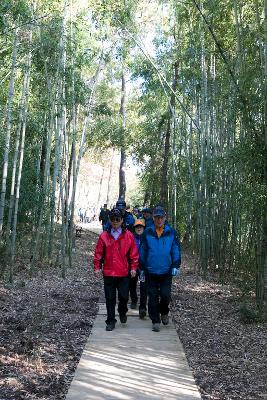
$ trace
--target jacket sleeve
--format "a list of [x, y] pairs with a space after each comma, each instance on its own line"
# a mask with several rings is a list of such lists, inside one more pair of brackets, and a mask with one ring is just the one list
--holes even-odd
[[139, 251], [140, 255], [140, 268], [142, 269], [146, 268], [145, 267], [147, 256], [147, 251], [148, 249], [147, 244], [147, 240], [146, 235], [144, 232], [142, 239]]
[[139, 254], [137, 246], [135, 240], [134, 236], [129, 231], [130, 235], [129, 234], [131, 242], [130, 247], [129, 258], [131, 270], [137, 270], [139, 266]]
[[105, 244], [101, 235], [98, 240], [95, 250], [94, 259], [94, 270], [96, 271], [101, 269], [104, 256], [104, 254]]
[[172, 266], [176, 268], [180, 268], [181, 260], [181, 252], [180, 241], [177, 233], [174, 229], [173, 232], [174, 237], [171, 249], [172, 262]]

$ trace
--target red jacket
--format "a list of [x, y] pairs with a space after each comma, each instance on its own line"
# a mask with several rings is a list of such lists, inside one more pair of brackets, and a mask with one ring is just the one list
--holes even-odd
[[139, 255], [138, 251], [133, 234], [130, 231], [126, 230], [121, 233], [121, 234], [117, 240], [115, 240], [109, 231], [104, 231], [100, 236], [97, 243], [95, 251], [94, 260], [94, 270], [100, 270], [103, 262], [103, 275], [106, 276], [123, 277], [128, 276], [130, 270], [136, 270], [138, 267]]

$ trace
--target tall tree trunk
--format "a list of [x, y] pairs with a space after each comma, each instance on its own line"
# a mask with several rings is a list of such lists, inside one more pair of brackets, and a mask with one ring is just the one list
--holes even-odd
[[126, 125], [126, 90], [125, 75], [123, 70], [121, 80], [121, 103], [120, 112], [122, 119], [122, 138], [120, 162], [119, 177], [119, 198], [124, 199], [125, 199], [126, 189], [126, 179], [125, 175], [126, 169], [126, 160], [125, 141], [125, 137], [126, 131], [125, 133]]
[[[264, 99], [264, 144], [265, 144], [264, 149], [264, 154], [263, 158], [264, 162], [263, 171], [264, 169], [263, 178], [266, 185], [267, 179], [267, 0], [265, 0], [264, 7], [264, 21], [265, 41], [264, 39], [265, 45], [265, 77], [264, 94], [265, 92]], [[263, 232], [262, 249], [262, 253], [263, 257], [262, 258], [264, 269], [264, 290], [265, 310], [265, 314], [267, 317], [267, 258], [267, 217], [266, 206], [263, 215]]]
[[171, 117], [169, 116], [167, 121], [167, 125], [166, 129], [165, 138], [164, 148], [163, 159], [162, 171], [160, 189], [160, 200], [162, 204], [165, 208], [167, 211], [168, 205], [168, 169], [170, 150], [170, 144], [171, 126], [170, 119]]
[[[267, 208], [266, 204], [262, 209], [262, 214], [261, 223], [262, 227], [261, 232], [260, 255], [260, 266], [259, 266], [261, 278], [262, 290], [262, 295], [260, 299], [258, 299], [258, 303], [262, 312], [265, 305], [264, 313], [267, 318]], [[264, 0], [264, 45], [265, 49], [264, 68], [264, 93], [263, 97], [264, 105], [263, 133], [263, 154], [262, 161], [263, 159], [262, 183], [266, 185], [267, 179], [267, 0]]]
[[0, 236], [2, 235], [5, 204], [6, 192], [6, 186], [8, 170], [8, 166], [10, 145], [10, 141], [12, 121], [13, 102], [14, 96], [14, 90], [16, 74], [17, 51], [18, 43], [18, 27], [15, 31], [15, 35], [13, 47], [11, 74], [10, 78], [8, 96], [7, 102], [6, 121], [5, 140], [4, 159], [3, 164], [2, 185], [1, 189], [0, 210]]
[[74, 44], [73, 25], [73, 0], [70, 1], [71, 8], [71, 18], [70, 31], [71, 53], [71, 61], [72, 83], [72, 147], [70, 160], [69, 164], [70, 168], [69, 173], [69, 180], [70, 212], [69, 227], [68, 225], [69, 230], [68, 235], [69, 233], [69, 259], [70, 267], [72, 267], [72, 254], [75, 250], [74, 220], [75, 206], [75, 195], [76, 195], [74, 186], [75, 182], [76, 166], [76, 127], [77, 117], [75, 95], [75, 72], [74, 59], [73, 55], [74, 51], [73, 42]]
[[[25, 72], [20, 102], [19, 120], [18, 123], [16, 135], [15, 148], [13, 160], [11, 186], [9, 204], [9, 209], [7, 225], [7, 233], [6, 231], [7, 242], [9, 241], [11, 229], [11, 224], [14, 207], [15, 186], [17, 167], [17, 163], [19, 155], [19, 148], [21, 132], [22, 127], [23, 123], [24, 112], [25, 102], [25, 96], [27, 88], [28, 82], [28, 76]], [[8, 249], [10, 250], [11, 246], [8, 243]]]
[[105, 172], [105, 168], [103, 166], [102, 168], [102, 172], [99, 184], [99, 190], [96, 206], [96, 210], [99, 210], [100, 206], [101, 193], [102, 191], [103, 180]]
[[176, 61], [173, 66], [173, 79], [171, 96], [170, 100], [168, 116], [166, 129], [164, 147], [163, 160], [161, 180], [160, 189], [160, 196], [161, 202], [166, 209], [168, 208], [168, 168], [170, 156], [171, 144], [171, 122], [172, 116], [176, 114], [174, 110], [175, 106], [175, 93], [177, 88], [178, 78], [178, 73], [179, 63], [180, 62]]
[[[25, 136], [26, 132], [27, 120], [28, 109], [29, 97], [30, 75], [32, 59], [32, 35], [33, 27], [34, 26], [30, 25], [29, 38], [29, 51], [27, 59], [27, 65], [25, 75], [25, 98], [24, 107], [22, 128], [21, 132], [20, 149], [18, 172], [16, 186], [16, 194], [15, 201], [14, 214], [12, 226], [11, 245], [11, 255], [10, 270], [9, 279], [11, 283], [13, 280], [13, 269], [15, 260], [16, 248], [17, 221], [18, 214], [18, 210], [20, 194], [21, 180], [22, 171], [24, 156]], [[36, 2], [34, 2], [32, 10], [32, 15], [36, 8]]]
[[112, 176], [113, 164], [114, 153], [114, 149], [112, 149], [112, 152], [110, 160], [109, 171], [108, 182], [107, 193], [106, 202], [109, 208], [110, 196], [110, 192]]

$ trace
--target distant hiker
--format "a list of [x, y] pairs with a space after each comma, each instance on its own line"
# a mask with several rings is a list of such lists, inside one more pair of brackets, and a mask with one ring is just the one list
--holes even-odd
[[139, 219], [143, 218], [143, 216], [141, 212], [142, 211], [140, 211], [138, 206], [134, 206], [133, 209], [132, 214], [135, 219]]
[[85, 214], [86, 213], [85, 208], [80, 207], [79, 210], [80, 222], [84, 223], [82, 222], [84, 222]]
[[83, 222], [83, 209], [80, 207], [78, 210], [78, 214], [80, 222]]
[[166, 214], [163, 207], [158, 206], [153, 209], [153, 216], [154, 224], [146, 229], [143, 235], [140, 251], [140, 261], [141, 267], [145, 272], [145, 277], [148, 295], [148, 308], [149, 316], [152, 321], [152, 330], [156, 332], [160, 332], [160, 321], [166, 326], [169, 322], [169, 306], [171, 295], [172, 275], [177, 275], [180, 271], [181, 255], [179, 239], [175, 230], [165, 223], [166, 219]]
[[[133, 231], [133, 227], [135, 220], [132, 215], [131, 213], [126, 211], [126, 203], [123, 199], [119, 199], [116, 203], [116, 204], [115, 208], [119, 209], [121, 211], [123, 218], [123, 224], [125, 228], [131, 231]], [[109, 229], [110, 227], [110, 222], [108, 221], [105, 226], [105, 230]]]
[[142, 210], [143, 217], [145, 221], [146, 227], [146, 228], [152, 226], [154, 223], [152, 216], [152, 212], [151, 208], [147, 207], [144, 207]]
[[104, 280], [104, 287], [107, 313], [106, 326], [106, 331], [112, 331], [115, 327], [117, 320], [115, 319], [116, 289], [118, 292], [118, 310], [121, 324], [127, 323], [127, 316], [126, 314], [128, 310], [127, 305], [129, 293], [129, 275], [134, 278], [138, 267], [138, 261], [139, 257], [137, 248], [133, 234], [123, 227], [123, 219], [121, 210], [115, 208], [110, 211], [109, 218], [111, 224], [107, 231], [103, 232], [99, 238], [96, 246], [94, 260], [94, 269], [96, 276], [99, 276], [101, 268], [102, 269]]
[[[144, 319], [146, 315], [147, 303], [147, 293], [146, 284], [145, 280], [140, 280], [140, 296], [139, 315], [140, 319]], [[135, 221], [134, 228], [134, 235], [137, 247], [139, 252], [140, 252], [141, 242], [142, 244], [142, 239], [145, 228], [145, 223], [144, 219], [138, 219]], [[137, 279], [133, 277], [130, 281], [130, 296], [132, 301], [131, 306], [131, 308], [136, 308], [136, 304], [138, 299], [137, 294]]]
[[105, 229], [104, 228], [105, 226], [108, 221], [109, 217], [109, 210], [107, 208], [107, 204], [104, 204], [104, 206], [101, 210], [99, 216], [99, 221], [100, 221], [102, 225], [102, 230], [104, 231]]

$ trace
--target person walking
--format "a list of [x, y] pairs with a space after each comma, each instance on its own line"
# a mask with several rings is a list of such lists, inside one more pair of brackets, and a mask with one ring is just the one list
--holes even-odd
[[120, 321], [124, 325], [127, 321], [127, 305], [129, 294], [129, 275], [134, 279], [139, 262], [139, 256], [138, 251], [133, 234], [123, 226], [123, 217], [121, 211], [116, 208], [109, 213], [110, 228], [102, 233], [99, 238], [96, 246], [94, 258], [94, 272], [98, 278], [102, 269], [104, 281], [104, 288], [107, 312], [106, 327], [106, 331], [112, 331], [115, 327], [117, 321], [115, 317], [116, 295], [116, 290], [118, 293], [118, 310]]
[[152, 330], [159, 333], [161, 321], [166, 326], [169, 322], [169, 305], [171, 297], [172, 276], [180, 273], [181, 256], [180, 243], [176, 231], [166, 223], [166, 214], [164, 208], [160, 206], [156, 206], [153, 210], [153, 218], [154, 224], [146, 229], [143, 235], [140, 251], [140, 259], [141, 269], [144, 270], [148, 296], [148, 310], [149, 316], [152, 321]]
[[107, 204], [104, 204], [104, 205], [103, 209], [102, 207], [99, 215], [99, 221], [100, 221], [102, 225], [102, 229], [103, 231], [105, 230], [105, 226], [108, 221], [109, 217], [109, 210], [107, 208]]
[[[136, 309], [138, 300], [137, 290], [138, 274], [136, 276], [130, 279], [129, 288], [130, 297], [131, 301], [131, 306], [130, 304], [131, 309]], [[135, 240], [138, 250], [139, 251], [141, 243], [142, 237], [145, 227], [145, 223], [143, 219], [136, 219], [134, 225], [134, 236]], [[140, 305], [141, 303], [141, 298], [145, 296], [141, 296], [141, 285], [140, 287]]]

